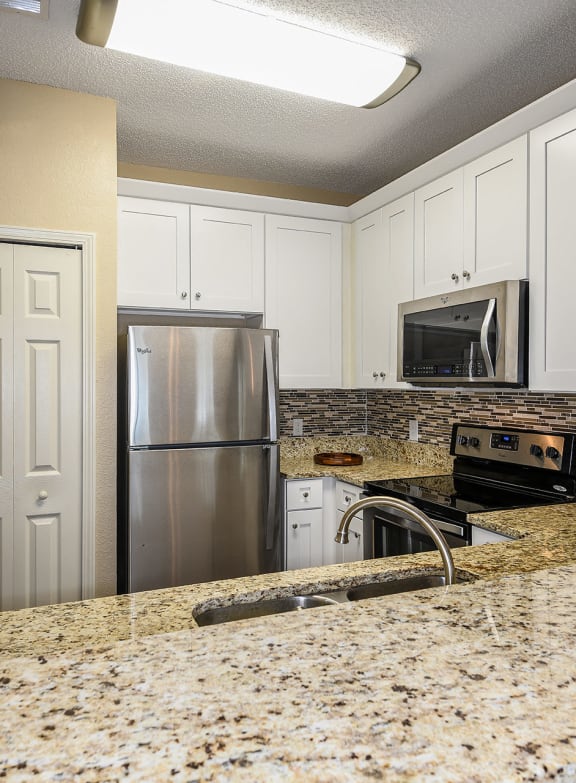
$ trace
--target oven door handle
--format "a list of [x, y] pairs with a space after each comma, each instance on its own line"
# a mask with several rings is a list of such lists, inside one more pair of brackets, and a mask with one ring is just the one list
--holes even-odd
[[488, 332], [494, 313], [496, 305], [496, 299], [493, 298], [489, 300], [487, 308], [481, 328], [480, 337], [480, 346], [487, 372], [487, 377], [491, 378], [495, 377], [495, 373], [494, 364], [490, 355], [488, 340]]

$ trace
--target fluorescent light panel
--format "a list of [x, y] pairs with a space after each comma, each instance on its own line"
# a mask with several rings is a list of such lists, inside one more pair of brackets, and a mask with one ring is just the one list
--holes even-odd
[[409, 62], [410, 76], [406, 76], [406, 58], [376, 48], [323, 33], [252, 10], [216, 0], [118, 0], [113, 26], [107, 42], [108, 47], [148, 58], [332, 101], [357, 106], [377, 105], [381, 96], [394, 84], [393, 95], [418, 73], [419, 66]]

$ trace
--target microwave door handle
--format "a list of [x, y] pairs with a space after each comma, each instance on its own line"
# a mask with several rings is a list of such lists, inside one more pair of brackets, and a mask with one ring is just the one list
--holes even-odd
[[493, 298], [489, 300], [487, 308], [481, 328], [480, 337], [480, 346], [485, 365], [487, 369], [487, 376], [491, 378], [495, 377], [495, 371], [493, 362], [490, 353], [488, 343], [488, 331], [493, 317], [497, 299]]

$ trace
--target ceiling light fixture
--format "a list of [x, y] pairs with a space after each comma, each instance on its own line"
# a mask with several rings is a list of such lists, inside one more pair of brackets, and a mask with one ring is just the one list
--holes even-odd
[[94, 0], [82, 0], [76, 33], [85, 42], [194, 69], [359, 107], [370, 108], [380, 105], [403, 89], [420, 71], [420, 66], [410, 59], [364, 44], [317, 31], [296, 23], [278, 19], [266, 13], [221, 0]]

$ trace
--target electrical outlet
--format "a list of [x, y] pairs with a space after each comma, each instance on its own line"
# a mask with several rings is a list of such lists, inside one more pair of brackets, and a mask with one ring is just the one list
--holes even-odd
[[294, 418], [292, 421], [293, 436], [303, 436], [303, 418]]
[[410, 419], [409, 422], [409, 441], [419, 441], [418, 424], [418, 419]]

